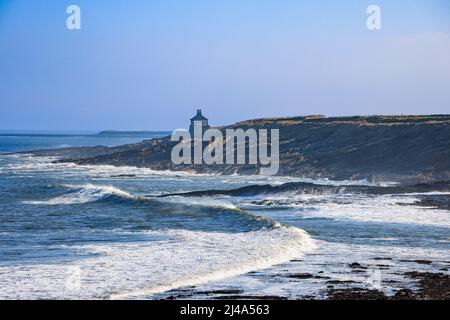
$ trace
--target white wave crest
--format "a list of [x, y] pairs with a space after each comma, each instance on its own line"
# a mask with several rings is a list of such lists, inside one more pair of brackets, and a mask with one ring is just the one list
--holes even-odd
[[67, 194], [46, 200], [38, 201], [23, 201], [27, 204], [43, 205], [80, 204], [92, 202], [99, 200], [111, 195], [115, 195], [126, 198], [131, 198], [132, 196], [128, 193], [118, 188], [111, 186], [101, 186], [89, 184], [78, 186], [66, 186], [75, 189], [75, 190]]
[[[241, 234], [237, 236], [232, 234], [219, 234], [234, 247], [233, 254], [237, 257], [217, 264], [218, 268], [211, 264], [208, 269], [202, 272], [190, 274], [188, 277], [181, 277], [172, 282], [158, 284], [140, 289], [111, 294], [107, 298], [114, 299], [125, 299], [149, 296], [182, 287], [192, 286], [244, 274], [252, 271], [269, 268], [275, 265], [288, 262], [293, 259], [301, 256], [306, 252], [314, 248], [314, 242], [305, 231], [294, 227], [282, 227], [271, 230], [263, 230]], [[199, 235], [210, 237], [210, 234], [202, 234], [197, 233], [193, 234], [188, 232], [184, 236], [187, 241], [199, 241]], [[250, 259], [241, 259], [240, 255], [252, 258]], [[252, 242], [258, 245], [254, 247]], [[205, 239], [208, 243], [211, 240]], [[227, 250], [224, 251], [226, 257]]]
[[230, 201], [222, 199], [213, 199], [204, 197], [202, 198], [193, 198], [177, 196], [173, 197], [161, 198], [157, 199], [163, 202], [174, 203], [181, 203], [185, 205], [190, 205], [194, 206], [207, 207], [220, 208], [234, 210], [240, 209]]

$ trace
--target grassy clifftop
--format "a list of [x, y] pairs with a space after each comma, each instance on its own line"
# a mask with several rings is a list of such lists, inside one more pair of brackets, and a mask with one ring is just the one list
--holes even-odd
[[288, 126], [306, 124], [347, 124], [361, 126], [382, 125], [386, 126], [399, 125], [429, 124], [444, 123], [450, 123], [450, 115], [370, 115], [362, 116], [340, 117], [326, 117], [322, 115], [311, 115], [305, 116], [283, 118], [265, 118], [243, 121], [236, 124], [236, 126], [264, 126], [268, 125], [273, 126]]

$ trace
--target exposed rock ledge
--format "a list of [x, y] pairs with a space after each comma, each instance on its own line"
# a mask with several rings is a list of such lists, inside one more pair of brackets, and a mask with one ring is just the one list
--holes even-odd
[[[364, 116], [328, 118], [319, 116], [286, 118], [260, 119], [241, 122], [221, 129], [231, 128], [280, 129], [280, 166], [279, 175], [302, 176], [315, 178], [322, 177], [339, 180], [346, 179], [392, 180], [414, 182], [424, 182], [450, 179], [450, 115], [434, 115], [432, 116]], [[174, 165], [170, 160], [171, 149], [175, 144], [166, 137], [112, 148], [101, 147], [38, 151], [32, 154], [60, 157], [61, 162], [74, 162], [78, 164], [104, 164], [108, 165], [145, 167], [157, 170], [184, 170], [202, 173], [243, 174], [254, 174], [259, 172], [258, 166], [240, 165]]]

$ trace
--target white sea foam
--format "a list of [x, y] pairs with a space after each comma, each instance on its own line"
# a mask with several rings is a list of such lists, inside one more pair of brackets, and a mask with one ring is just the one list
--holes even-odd
[[[75, 261], [70, 264], [46, 264], [0, 267], [0, 282], [3, 286], [0, 290], [0, 298], [7, 299], [15, 298], [22, 299], [69, 299], [98, 298], [126, 299], [152, 295], [180, 287], [189, 286], [214, 281], [287, 262], [292, 259], [301, 257], [304, 253], [314, 249], [314, 241], [302, 230], [292, 227], [281, 227], [274, 229], [266, 229], [243, 233], [216, 233], [181, 230], [149, 231], [148, 234], [162, 238], [162, 240], [136, 243], [116, 243], [108, 245], [89, 245], [78, 247], [79, 252], [89, 252], [98, 254], [94, 257]], [[72, 286], [73, 276], [70, 270], [78, 270], [79, 286]]]
[[239, 208], [230, 201], [223, 199], [201, 198], [194, 197], [194, 198], [187, 197], [173, 196], [175, 197], [160, 198], [159, 200], [164, 202], [175, 203], [182, 203], [186, 205], [200, 206], [207, 207], [221, 208], [235, 210]]
[[307, 194], [289, 193], [263, 196], [256, 200], [266, 200], [260, 204], [256, 205], [252, 202], [256, 199], [240, 199], [242, 204], [236, 206], [243, 209], [248, 208], [266, 206], [265, 203], [272, 202], [271, 208], [290, 208], [292, 212], [307, 218], [325, 218], [343, 220], [352, 220], [370, 222], [395, 223], [424, 225], [442, 227], [450, 227], [450, 211], [431, 207], [415, 205], [416, 202], [420, 201], [422, 195], [429, 194], [449, 194], [444, 192], [438, 192], [407, 194], [387, 195], [345, 194], [325, 193], [318, 194]]
[[60, 205], [81, 204], [96, 201], [111, 195], [116, 195], [127, 198], [133, 197], [128, 193], [118, 188], [111, 186], [103, 186], [88, 184], [84, 185], [76, 186], [65, 186], [74, 189], [74, 191], [64, 195], [45, 200], [23, 201], [27, 204], [44, 205]]
[[77, 165], [73, 163], [52, 163], [58, 158], [52, 157], [38, 157], [30, 155], [13, 155], [21, 161], [9, 165], [6, 169], [22, 172], [40, 172], [45, 171], [52, 172], [57, 171], [59, 175], [63, 174], [71, 174], [75, 173], [98, 178], [111, 178], [112, 175], [134, 175], [138, 178], [152, 177], [185, 179], [196, 178], [196, 177], [215, 180], [220, 179], [222, 184], [265, 184], [278, 185], [289, 182], [302, 182], [327, 185], [343, 186], [350, 185], [387, 186], [396, 185], [396, 183], [387, 181], [383, 182], [370, 182], [366, 180], [344, 180], [338, 181], [325, 178], [310, 178], [302, 177], [280, 176], [244, 175], [235, 174], [233, 175], [223, 175], [216, 173], [198, 173], [185, 171], [155, 170], [148, 168], [141, 168], [129, 166], [93, 165]]
[[324, 197], [312, 205], [308, 203], [303, 204], [299, 203], [294, 205], [299, 208], [312, 207], [313, 205], [314, 210], [310, 210], [303, 214], [308, 217], [321, 218], [329, 218], [345, 220], [352, 220], [372, 222], [397, 223], [435, 226], [440, 227], [450, 227], [450, 211], [418, 206], [413, 204], [420, 199], [415, 196], [409, 195], [387, 195], [370, 197], [363, 195], [340, 195], [338, 196]]

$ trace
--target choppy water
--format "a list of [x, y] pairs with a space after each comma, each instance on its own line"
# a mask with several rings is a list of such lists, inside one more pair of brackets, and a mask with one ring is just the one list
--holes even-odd
[[[147, 169], [101, 166], [77, 166], [70, 164], [52, 164], [50, 158], [37, 158], [24, 155], [0, 155], [0, 298], [161, 298], [189, 291], [189, 298], [202, 298], [208, 290], [234, 288], [245, 294], [278, 295], [293, 298], [308, 294], [321, 297], [324, 280], [294, 281], [285, 275], [298, 272], [325, 273], [332, 279], [346, 280], [350, 277], [364, 285], [370, 280], [370, 275], [351, 275], [347, 264], [355, 261], [370, 264], [384, 257], [392, 270], [388, 274], [381, 267], [373, 272], [384, 280], [395, 280], [400, 271], [412, 270], [408, 259], [430, 259], [434, 264], [418, 267], [433, 270], [443, 268], [450, 259], [450, 215], [448, 211], [398, 204], [414, 202], [419, 195], [305, 194], [301, 192], [243, 197], [216, 196], [206, 197], [179, 197], [155, 198], [161, 194], [195, 190], [230, 189], [255, 184], [278, 184], [294, 181], [305, 181], [326, 184], [360, 184], [365, 182], [338, 182], [282, 177], [199, 175], [185, 173], [157, 172]], [[378, 279], [379, 283], [386, 292], [394, 287]]]

